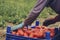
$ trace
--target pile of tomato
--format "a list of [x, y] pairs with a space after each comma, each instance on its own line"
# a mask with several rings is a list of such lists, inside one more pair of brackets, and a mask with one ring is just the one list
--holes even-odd
[[21, 29], [22, 28], [20, 28], [16, 30], [11, 32], [13, 36], [14, 35], [21, 36], [33, 38], [45, 38], [46, 32], [50, 32], [50, 36], [51, 38], [54, 37], [55, 33], [54, 30], [56, 29], [52, 27], [53, 28], [49, 28], [44, 26], [37, 26], [34, 28], [29, 27], [28, 29], [25, 25], [25, 27]]

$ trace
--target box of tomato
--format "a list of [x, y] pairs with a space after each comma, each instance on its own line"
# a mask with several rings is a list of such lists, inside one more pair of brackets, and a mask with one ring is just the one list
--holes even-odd
[[38, 26], [34, 28], [28, 28], [27, 30], [27, 27], [21, 28], [23, 29], [18, 29], [13, 31], [12, 32], [10, 27], [7, 27], [6, 38], [6, 40], [52, 40], [52, 38], [56, 35], [54, 34], [58, 34], [55, 32], [59, 31], [56, 29], [55, 31], [54, 28], [50, 28], [39, 26]]

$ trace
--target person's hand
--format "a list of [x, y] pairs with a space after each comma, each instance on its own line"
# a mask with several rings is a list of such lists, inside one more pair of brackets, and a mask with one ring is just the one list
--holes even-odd
[[55, 21], [54, 19], [48, 19], [43, 22], [43, 26], [47, 26], [56, 22]]
[[19, 28], [22, 28], [24, 24], [25, 23], [22, 23], [17, 25], [12, 27], [11, 26], [11, 30], [15, 30]]

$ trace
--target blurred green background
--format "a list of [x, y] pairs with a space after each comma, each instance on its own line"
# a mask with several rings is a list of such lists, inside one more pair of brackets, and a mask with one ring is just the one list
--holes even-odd
[[[6, 27], [7, 25], [7, 23], [18, 24], [25, 20], [25, 19], [28, 15], [30, 11], [34, 6], [36, 4], [37, 0], [0, 0], [0, 27]], [[50, 7], [46, 8], [45, 6], [45, 8], [41, 14], [40, 14], [38, 18], [46, 18], [50, 15], [55, 15], [55, 13]]]

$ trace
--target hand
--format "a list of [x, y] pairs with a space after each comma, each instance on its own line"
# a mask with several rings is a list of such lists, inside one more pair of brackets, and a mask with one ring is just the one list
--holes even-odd
[[15, 30], [19, 28], [22, 28], [24, 24], [25, 23], [21, 23], [21, 24], [11, 27], [11, 30]]
[[56, 22], [55, 21], [54, 19], [48, 19], [43, 22], [43, 26], [47, 26]]

